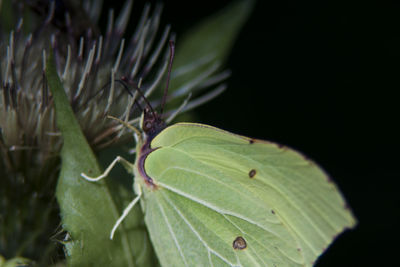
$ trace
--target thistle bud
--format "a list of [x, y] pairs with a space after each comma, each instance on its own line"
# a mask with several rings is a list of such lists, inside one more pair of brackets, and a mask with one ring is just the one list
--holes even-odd
[[[152, 8], [146, 4], [132, 36], [125, 35], [132, 8], [132, 1], [128, 0], [117, 17], [113, 10], [109, 10], [106, 31], [102, 32], [97, 26], [101, 10], [100, 1], [84, 1], [83, 6], [75, 6], [71, 3], [66, 6], [59, 6], [59, 1], [50, 1], [46, 7], [32, 1], [0, 5], [1, 13], [9, 13], [9, 21], [0, 21], [0, 210], [0, 256], [7, 258], [21, 256], [29, 258], [42, 265], [57, 253], [56, 231], [60, 224], [59, 212], [54, 194], [60, 163], [59, 154], [62, 144], [62, 139], [56, 127], [52, 96], [47, 88], [42, 52], [52, 49], [57, 70], [76, 116], [88, 141], [96, 151], [115, 144], [124, 142], [130, 134], [114, 121], [106, 119], [107, 115], [115, 116], [131, 124], [137, 124], [142, 111], [132, 104], [143, 100], [130, 97], [118, 81], [123, 77], [129, 87], [141, 89], [155, 107], [161, 104], [161, 95], [153, 95], [154, 90], [163, 84], [168, 64], [168, 40], [172, 38], [169, 26], [160, 27], [161, 4]], [[226, 72], [215, 75], [216, 67], [212, 66], [199, 76], [173, 91], [167, 101], [185, 98], [191, 91], [217, 84], [228, 76]], [[192, 101], [186, 101], [184, 106], [172, 105], [166, 113], [172, 119], [177, 113], [194, 107], [207, 101], [222, 91], [224, 87], [218, 88]], [[171, 75], [177, 76], [191, 71], [195, 66], [184, 66]], [[208, 62], [201, 59], [195, 67]], [[6, 25], [15, 25], [8, 29]]]

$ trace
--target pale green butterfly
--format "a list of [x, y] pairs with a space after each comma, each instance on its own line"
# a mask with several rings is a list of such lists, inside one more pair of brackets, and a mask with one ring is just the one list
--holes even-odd
[[337, 188], [324, 171], [313, 162], [294, 150], [271, 142], [253, 139], [228, 132], [208, 125], [193, 123], [179, 123], [166, 127], [161, 117], [148, 105], [144, 110], [141, 126], [142, 132], [129, 125], [136, 133], [136, 160], [133, 164], [118, 156], [101, 176], [94, 178], [81, 174], [86, 180], [95, 181], [106, 177], [116, 163], [121, 162], [129, 172], [134, 174], [134, 190], [137, 196], [125, 209], [111, 231], [111, 239], [116, 229], [136, 203], [140, 201], [147, 227], [158, 258], [162, 266], [312, 266], [337, 235], [346, 229], [354, 227], [356, 222]]

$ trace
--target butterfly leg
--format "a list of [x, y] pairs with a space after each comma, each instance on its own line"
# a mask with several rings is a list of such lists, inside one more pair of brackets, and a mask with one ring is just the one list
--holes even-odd
[[112, 240], [115, 232], [118, 227], [124, 219], [129, 213], [135, 205], [139, 200], [142, 194], [140, 190], [139, 190], [138, 194], [129, 204], [124, 210], [123, 213], [116, 222], [113, 227], [110, 235], [110, 239]]
[[121, 162], [122, 164], [129, 173], [133, 173], [133, 169], [134, 165], [125, 159], [119, 156], [117, 156], [114, 160], [107, 168], [102, 174], [96, 177], [90, 177], [83, 173], [81, 173], [81, 176], [85, 179], [92, 182], [98, 181], [108, 176], [109, 173], [115, 165], [116, 163]]

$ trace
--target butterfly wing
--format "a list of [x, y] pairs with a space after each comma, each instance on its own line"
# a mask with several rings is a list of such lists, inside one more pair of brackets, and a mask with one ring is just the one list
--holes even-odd
[[156, 190], [144, 189], [145, 220], [158, 256], [162, 265], [167, 266], [311, 266], [337, 235], [345, 229], [355, 225], [355, 221], [344, 200], [336, 187], [324, 172], [314, 163], [293, 150], [271, 143], [235, 135], [207, 125], [184, 123], [180, 123], [167, 128], [152, 140], [152, 147], [158, 149], [149, 154], [145, 162], [145, 170], [158, 186]]

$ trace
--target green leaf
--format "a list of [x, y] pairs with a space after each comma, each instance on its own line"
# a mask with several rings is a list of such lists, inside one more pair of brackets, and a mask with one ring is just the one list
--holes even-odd
[[[235, 1], [225, 8], [196, 25], [180, 38], [178, 37], [176, 48], [176, 54], [174, 62], [174, 68], [176, 72], [180, 72], [185, 68], [189, 68], [189, 66], [198, 65], [195, 69], [182, 75], [178, 75], [171, 80], [171, 91], [173, 91], [200, 74], [215, 63], [223, 64], [229, 54], [238, 34], [251, 12], [255, 1], [243, 0], [240, 1]], [[207, 63], [201, 65], [202, 61]]]
[[110, 177], [107, 182], [100, 182], [92, 183], [84, 180], [79, 173], [84, 172], [90, 175], [99, 175], [101, 171], [96, 159], [85, 138], [75, 117], [55, 68], [51, 54], [47, 62], [46, 73], [47, 79], [54, 101], [57, 125], [63, 137], [64, 143], [61, 153], [62, 165], [56, 193], [57, 199], [60, 205], [63, 228], [68, 232], [67, 238], [64, 242], [69, 266], [152, 266], [155, 260], [147, 233], [143, 224], [142, 214], [138, 206], [131, 212], [117, 232], [113, 241], [109, 239], [110, 232], [115, 222], [121, 214], [123, 209], [134, 196], [132, 189], [128, 190], [113, 181]]
[[0, 256], [0, 266], [3, 267], [17, 267], [32, 266], [33, 263], [35, 263], [31, 260], [26, 258], [20, 257], [15, 257], [11, 259], [7, 260], [1, 255]]
[[14, 30], [13, 27], [13, 23], [15, 19], [13, 16], [14, 13], [12, 11], [12, 2], [10, 1], [0, 1], [0, 23], [4, 32], [11, 32], [9, 31]]

